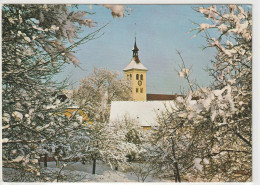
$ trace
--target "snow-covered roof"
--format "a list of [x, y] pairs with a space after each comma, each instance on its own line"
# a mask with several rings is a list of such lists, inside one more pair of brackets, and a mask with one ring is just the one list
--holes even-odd
[[148, 70], [141, 62], [135, 61], [140, 59], [137, 58], [136, 60], [136, 57], [133, 57], [129, 64], [128, 63], [127, 67], [126, 67], [122, 70], [125, 71], [132, 69], [147, 70]]
[[158, 123], [156, 122], [157, 116], [157, 114], [166, 110], [166, 108], [168, 109], [172, 108], [176, 109], [174, 102], [175, 101], [113, 101], [111, 105], [110, 117], [110, 121], [111, 123], [115, 123], [121, 120], [126, 116], [131, 119], [133, 119], [137, 121], [138, 125], [143, 126], [158, 126]]
[[70, 109], [79, 109], [79, 106], [75, 105], [68, 107]]

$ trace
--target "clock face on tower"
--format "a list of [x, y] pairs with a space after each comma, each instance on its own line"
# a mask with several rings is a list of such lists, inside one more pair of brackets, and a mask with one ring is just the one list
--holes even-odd
[[142, 85], [142, 81], [139, 80], [138, 83], [139, 87], [140, 86]]

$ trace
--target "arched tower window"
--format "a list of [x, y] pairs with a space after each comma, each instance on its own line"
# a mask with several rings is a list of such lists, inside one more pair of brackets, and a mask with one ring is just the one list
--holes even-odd
[[139, 80], [139, 74], [136, 74], [136, 80]]
[[130, 74], [130, 80], [132, 80], [132, 74]]
[[140, 80], [143, 80], [143, 74], [140, 75]]
[[127, 74], [127, 80], [129, 80], [129, 74]]

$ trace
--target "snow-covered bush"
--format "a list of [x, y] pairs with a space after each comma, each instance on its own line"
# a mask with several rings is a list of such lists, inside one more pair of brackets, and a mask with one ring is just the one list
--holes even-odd
[[[109, 136], [114, 138], [114, 142], [110, 148], [109, 152], [112, 156], [116, 154], [118, 156], [116, 160], [112, 161], [112, 165], [120, 167], [125, 172], [129, 172], [136, 175], [139, 182], [144, 182], [148, 176], [152, 174], [154, 169], [154, 166], [149, 160], [151, 145], [150, 140], [150, 136], [152, 133], [152, 131], [148, 131], [141, 128], [136, 122], [136, 120], [131, 119], [126, 115], [124, 118], [114, 123], [110, 123], [110, 127], [112, 131]], [[111, 140], [113, 139], [108, 139]]]
[[128, 171], [136, 175], [138, 182], [145, 182], [146, 178], [151, 174], [152, 174], [153, 170], [154, 170], [153, 165], [148, 161], [139, 161], [135, 162], [129, 162], [128, 165]]

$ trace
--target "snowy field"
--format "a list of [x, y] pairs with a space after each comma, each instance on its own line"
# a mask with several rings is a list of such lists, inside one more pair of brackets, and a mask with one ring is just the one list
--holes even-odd
[[[67, 166], [63, 169], [61, 173], [63, 176], [67, 176], [67, 178], [60, 181], [75, 182], [138, 182], [138, 178], [137, 177], [134, 173], [130, 172], [122, 172], [119, 168], [119, 171], [111, 170], [112, 169], [108, 166], [98, 161], [97, 163], [96, 170], [96, 174], [92, 174], [92, 164], [86, 164], [84, 165], [80, 162], [75, 163]], [[17, 177], [17, 173], [15, 173], [11, 170], [9, 169], [3, 168], [3, 177], [4, 181], [14, 181], [15, 179], [14, 175], [15, 176]], [[48, 166], [45, 171], [46, 173], [55, 172], [58, 174], [59, 170], [56, 166], [56, 162], [48, 162]], [[155, 178], [151, 176], [148, 176], [145, 180], [145, 182], [172, 182], [168, 180]], [[55, 179], [51, 179], [49, 180], [54, 182], [57, 180]], [[40, 164], [43, 165], [43, 163]]]

